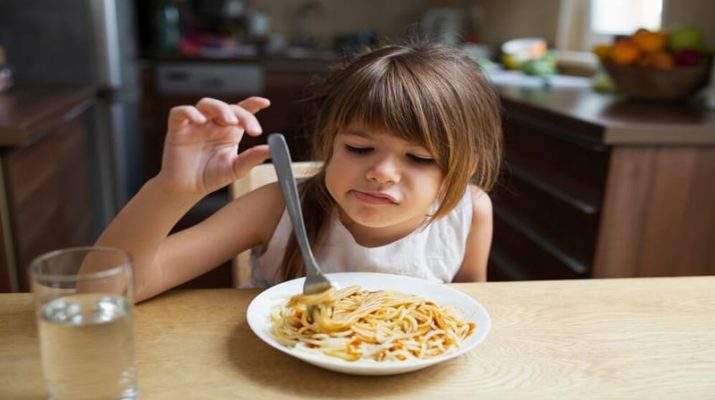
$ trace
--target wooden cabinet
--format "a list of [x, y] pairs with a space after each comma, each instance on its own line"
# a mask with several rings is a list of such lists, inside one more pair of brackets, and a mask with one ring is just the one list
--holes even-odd
[[503, 171], [494, 193], [494, 238], [489, 267], [489, 280], [550, 279], [600, 277], [665, 276], [715, 274], [715, 175], [715, 113], [690, 105], [637, 104], [616, 97], [594, 94], [590, 90], [522, 89], [501, 86], [504, 114], [505, 151]]
[[33, 258], [45, 252], [62, 247], [91, 244], [94, 225], [90, 190], [88, 138], [86, 124], [86, 112], [92, 103], [93, 91], [87, 89], [40, 90], [19, 89], [0, 95], [0, 203], [0, 218], [2, 222], [2, 247], [0, 251], [0, 291], [29, 291], [29, 283], [26, 269]]
[[545, 279], [557, 277], [586, 278], [591, 270], [597, 237], [610, 150], [605, 146], [578, 140], [564, 141], [557, 133], [558, 127], [535, 123], [517, 112], [507, 112], [504, 125], [505, 143], [504, 165], [494, 198], [495, 235], [492, 256], [493, 269], [490, 273], [490, 278], [514, 279]]

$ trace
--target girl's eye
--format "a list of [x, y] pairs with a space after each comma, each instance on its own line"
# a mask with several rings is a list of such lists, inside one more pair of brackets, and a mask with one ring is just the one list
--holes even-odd
[[349, 145], [345, 145], [347, 151], [352, 153], [359, 154], [366, 154], [373, 150], [372, 149], [371, 147], [360, 147]]
[[407, 154], [407, 156], [410, 160], [411, 161], [420, 164], [432, 164], [434, 163], [434, 159], [429, 157], [419, 156], [412, 154]]

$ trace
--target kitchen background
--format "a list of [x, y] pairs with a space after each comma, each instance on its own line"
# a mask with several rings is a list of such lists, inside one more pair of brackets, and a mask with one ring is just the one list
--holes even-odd
[[[51, 193], [45, 197], [53, 204], [43, 220], [18, 216], [27, 202], [13, 182], [30, 182], [19, 174], [14, 179], [11, 173], [25, 169], [13, 164], [23, 150], [37, 145], [44, 130], [31, 140], [2, 140], [5, 204], [2, 208], [3, 240], [0, 290], [26, 290], [24, 267], [32, 257], [53, 247], [90, 242], [146, 179], [158, 172], [167, 112], [173, 105], [191, 103], [206, 95], [234, 101], [256, 93], [273, 99], [273, 106], [260, 114], [265, 130], [287, 132], [295, 159], [307, 159], [305, 87], [342, 53], [350, 52], [362, 45], [398, 41], [410, 35], [431, 36], [450, 44], [462, 46], [489, 68], [502, 61], [500, 50], [503, 43], [516, 38], [542, 38], [549, 48], [571, 51], [579, 74], [593, 74], [598, 64], [590, 49], [598, 42], [588, 29], [589, 0], [361, 0], [16, 0], [0, 0], [0, 75], [10, 88], [0, 100], [0, 134], [5, 123], [8, 132], [32, 131], [37, 116], [27, 116], [29, 123], [14, 115], [23, 104], [41, 114], [40, 102], [32, 100], [33, 93], [48, 100], [52, 97], [27, 90], [91, 87], [90, 105], [71, 107], [57, 121], [66, 123], [80, 116], [86, 135], [88, 201], [83, 214], [92, 214], [83, 233], [71, 242], [65, 234], [55, 234], [51, 240], [23, 232], [28, 225], [45, 234], [68, 209]], [[708, 0], [663, 0], [661, 20], [663, 28], [691, 25], [698, 27], [707, 43], [715, 46], [715, 3]], [[221, 190], [201, 202], [176, 228], [192, 225], [227, 202], [229, 193]], [[196, 286], [232, 285], [229, 264], [192, 283]], [[507, 279], [562, 276], [516, 273], [491, 276]], [[574, 263], [581, 277], [589, 274], [589, 261]], [[58, 182], [75, 168], [69, 167], [56, 177]], [[660, 1], [632, 0], [633, 4], [656, 4]], [[533, 233], [534, 240], [549, 249], [549, 244]], [[585, 251], [591, 258], [595, 244], [590, 243]]]
[[[289, 34], [295, 31], [297, 11], [308, 7], [312, 9], [309, 22], [305, 28], [307, 34], [312, 35], [322, 43], [331, 43], [335, 37], [348, 31], [371, 28], [390, 38], [402, 38], [407, 27], [418, 22], [427, 10], [435, 8], [452, 7], [459, 9], [467, 17], [466, 30], [474, 29], [481, 41], [496, 48], [505, 41], [519, 37], [542, 37], [552, 44], [556, 42], [561, 10], [568, 4], [582, 4], [587, 7], [588, 0], [458, 0], [454, 1], [440, 0], [394, 0], [390, 1], [370, 0], [359, 1], [341, 0], [316, 0], [307, 2], [290, 0], [256, 0], [249, 3], [260, 10], [266, 11], [271, 17], [274, 32]], [[715, 13], [715, 4], [707, 0], [665, 0], [663, 6], [663, 27], [685, 24], [693, 24], [702, 28], [710, 44], [715, 38], [715, 25], [712, 18]]]

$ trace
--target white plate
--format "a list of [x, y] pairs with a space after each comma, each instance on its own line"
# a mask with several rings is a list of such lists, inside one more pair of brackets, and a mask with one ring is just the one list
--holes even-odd
[[459, 348], [451, 352], [427, 360], [415, 360], [378, 362], [370, 360], [348, 361], [328, 356], [298, 351], [280, 344], [271, 336], [270, 313], [275, 306], [284, 303], [291, 296], [302, 292], [304, 278], [299, 278], [276, 285], [262, 292], [250, 303], [247, 313], [247, 320], [251, 329], [258, 337], [271, 346], [285, 353], [317, 366], [340, 372], [361, 375], [388, 375], [402, 373], [421, 369], [454, 358], [467, 352], [485, 339], [491, 327], [491, 319], [485, 308], [472, 298], [462, 292], [445, 285], [415, 278], [396, 275], [375, 273], [335, 273], [326, 275], [333, 283], [342, 288], [352, 285], [359, 285], [362, 289], [375, 290], [396, 290], [404, 293], [417, 295], [430, 300], [441, 306], [453, 306], [462, 311], [462, 316], [465, 320], [476, 323], [476, 329]]

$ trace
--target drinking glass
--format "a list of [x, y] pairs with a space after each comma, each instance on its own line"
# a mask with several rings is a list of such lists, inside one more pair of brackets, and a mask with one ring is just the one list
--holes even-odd
[[36, 312], [43, 371], [49, 399], [135, 399], [137, 394], [133, 328], [133, 269], [130, 255], [124, 250], [105, 247], [76, 247], [49, 252], [34, 259], [29, 266], [33, 292], [35, 296]]

